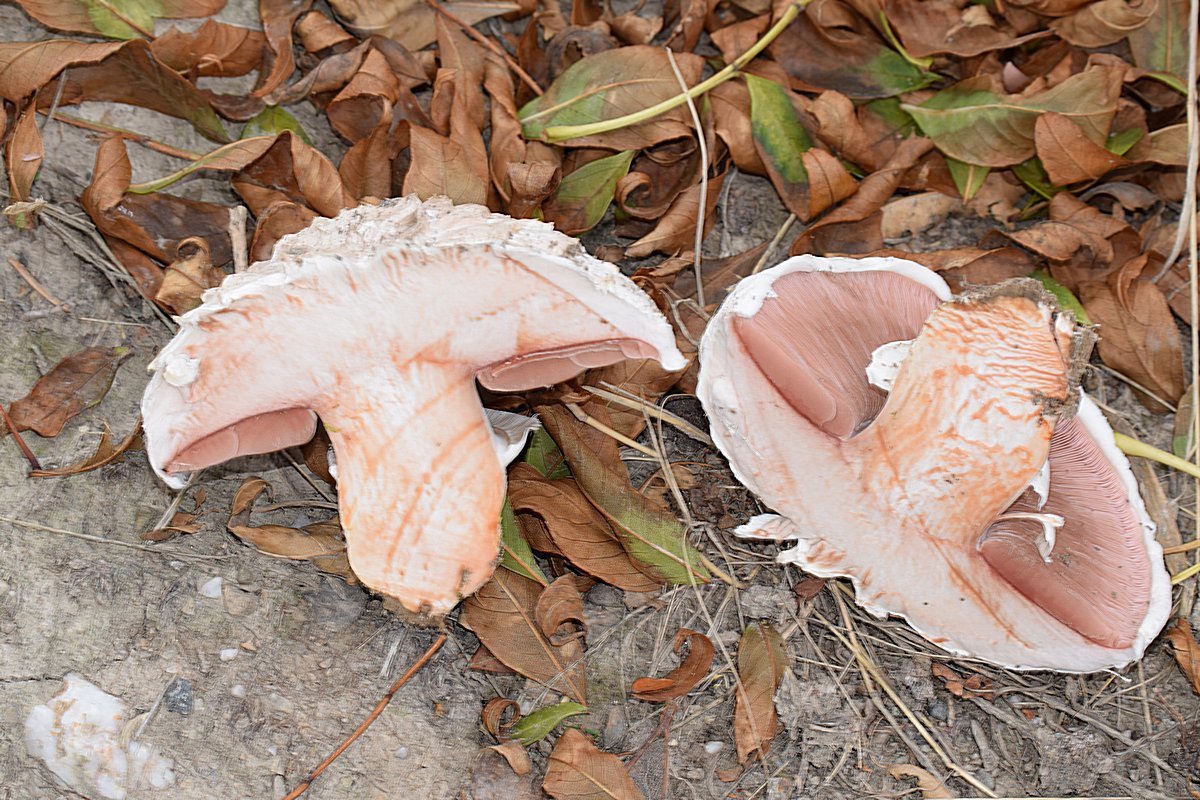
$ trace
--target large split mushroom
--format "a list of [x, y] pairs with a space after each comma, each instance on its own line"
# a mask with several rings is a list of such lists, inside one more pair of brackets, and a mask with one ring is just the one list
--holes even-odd
[[272, 257], [205, 293], [203, 305], [179, 318], [180, 331], [155, 359], [142, 407], [150, 463], [169, 485], [180, 487], [192, 471], [242, 455], [265, 453], [303, 443], [313, 435], [319, 415], [330, 435], [339, 474], [340, 512], [352, 568], [365, 584], [422, 613], [445, 613], [489, 578], [497, 561], [505, 466], [528, 426], [490, 426], [474, 383], [502, 392], [548, 386], [590, 368], [629, 358], [656, 358], [668, 370], [686, 366], [668, 323], [644, 293], [612, 265], [589, 256], [577, 242], [543, 223], [490, 213], [482, 206], [453, 206], [444, 198], [426, 202], [410, 197], [345, 211], [279, 241]]
[[823, 259], [803, 255], [741, 282], [714, 317], [701, 343], [698, 393], [712, 422], [712, 435], [741, 481], [779, 514], [757, 516], [738, 531], [741, 536], [792, 541], [796, 546], [778, 557], [817, 575], [850, 577], [861, 605], [878, 616], [898, 615], [943, 649], [1015, 668], [1088, 672], [1136, 660], [1165, 623], [1170, 607], [1169, 580], [1135, 481], [1100, 411], [1078, 388], [1078, 374], [1091, 342], [1033, 281], [1017, 281], [954, 298], [941, 277], [917, 264], [897, 259]]

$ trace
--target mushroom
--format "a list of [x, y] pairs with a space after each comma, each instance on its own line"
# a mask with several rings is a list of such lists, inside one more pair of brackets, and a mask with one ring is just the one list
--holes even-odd
[[363, 583], [420, 613], [444, 613], [488, 579], [497, 560], [505, 462], [513, 456], [529, 427], [488, 424], [474, 381], [498, 392], [546, 386], [625, 358], [654, 358], [670, 371], [686, 366], [669, 325], [650, 299], [612, 265], [589, 256], [577, 241], [556, 232], [547, 224], [489, 213], [485, 207], [409, 197], [348, 210], [280, 240], [271, 258], [205, 292], [202, 305], [179, 318], [180, 331], [155, 359], [142, 405], [150, 464], [169, 485], [180, 488], [191, 471], [243, 455], [263, 453], [304, 443], [321, 417], [336, 453], [341, 513], [351, 566]]
[[713, 318], [701, 343], [698, 394], [711, 420], [713, 437], [741, 481], [779, 514], [758, 515], [736, 532], [743, 537], [794, 541], [795, 547], [777, 558], [821, 577], [850, 577], [859, 603], [876, 616], [897, 615], [944, 650], [1018, 669], [1050, 669], [1079, 673], [1123, 665], [1138, 658], [1166, 621], [1170, 605], [1169, 578], [1131, 471], [1102, 415], [1077, 386], [1091, 338], [1031, 280], [1014, 281], [954, 298], [942, 278], [916, 263], [890, 258], [828, 259], [802, 255], [740, 282]]

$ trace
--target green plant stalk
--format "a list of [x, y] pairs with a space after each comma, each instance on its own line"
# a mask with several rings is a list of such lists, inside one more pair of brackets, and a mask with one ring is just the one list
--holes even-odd
[[1119, 449], [1125, 454], [1145, 458], [1160, 463], [1196, 478], [1200, 478], [1200, 467], [1186, 460], [1121, 433], [1114, 433], [1115, 441]]
[[544, 137], [547, 142], [553, 143], [605, 133], [645, 122], [697, 98], [737, 75], [742, 68], [756, 57], [788, 27], [812, 0], [797, 0], [791, 4], [780, 18], [756, 43], [723, 69], [684, 92], [650, 107], [623, 116], [588, 124], [565, 126], [549, 126], [544, 131]]

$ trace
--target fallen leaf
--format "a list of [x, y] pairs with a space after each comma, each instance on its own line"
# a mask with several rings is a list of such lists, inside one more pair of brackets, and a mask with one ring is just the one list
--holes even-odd
[[946, 161], [947, 167], [963, 202], [967, 203], [974, 199], [985, 183], [991, 171], [990, 167], [967, 163], [947, 156]]
[[589, 708], [567, 700], [538, 710], [520, 718], [511, 728], [510, 733], [514, 740], [524, 746], [530, 746], [546, 737], [560, 724], [569, 717], [589, 713]]
[[84, 33], [118, 39], [132, 39], [141, 36], [152, 37], [157, 19], [174, 19], [209, 16], [217, 13], [226, 5], [226, 0], [126, 0], [122, 2], [93, 2], [89, 0], [16, 0], [24, 11], [47, 27], [54, 29]]
[[1126, 165], [1126, 160], [1089, 139], [1081, 128], [1065, 115], [1047, 111], [1036, 119], [1034, 137], [1037, 154], [1050, 179], [1059, 186], [1097, 179], [1112, 170]]
[[1186, 95], [1188, 48], [1187, 33], [1189, 0], [1159, 0], [1153, 14], [1145, 25], [1138, 27], [1129, 33], [1128, 40], [1133, 63], [1181, 93]]
[[589, 737], [575, 729], [567, 729], [559, 739], [549, 757], [547, 770], [542, 787], [554, 800], [644, 800], [644, 796], [636, 786], [618, 757], [598, 750]]
[[111, 434], [106, 424], [102, 436], [93, 454], [80, 462], [52, 469], [36, 469], [29, 472], [29, 477], [58, 477], [75, 475], [90, 471], [110, 464], [119, 462], [127, 451], [141, 448], [141, 423], [139, 417], [132, 430], [125, 438], [115, 445], [112, 443]]
[[541, 632], [554, 646], [560, 646], [571, 640], [578, 640], [584, 637], [586, 627], [581, 592], [595, 583], [589, 579], [572, 574], [564, 574], [555, 580], [541, 592], [537, 600], [534, 611], [534, 616]]
[[[532, 772], [519, 773], [512, 765], [513, 759], [505, 752], [493, 747], [487, 747], [480, 750], [471, 764], [470, 776], [465, 790], [467, 800], [538, 800], [542, 795], [536, 786]], [[524, 755], [524, 749], [519, 750]]]
[[966, 5], [948, 0], [925, 0], [916, 4], [905, 0], [884, 0], [883, 13], [891, 29], [896, 32], [908, 54], [916, 59], [944, 53], [971, 58], [996, 50], [1012, 48], [1046, 36], [1045, 30], [1019, 36], [1006, 27], [1002, 17], [1000, 24], [982, 7], [971, 4]]
[[312, 4], [312, 0], [259, 0], [259, 14], [267, 48], [263, 66], [260, 72], [258, 85], [250, 96], [262, 98], [269, 94], [287, 80], [295, 69], [292, 33], [294, 23]]
[[751, 756], [765, 757], [779, 726], [773, 699], [787, 664], [781, 637], [769, 624], [760, 622], [750, 625], [744, 630], [738, 647], [737, 660], [738, 675], [741, 687], [736, 693], [737, 697], [733, 726], [739, 764], [745, 764]]
[[520, 706], [515, 701], [501, 697], [493, 697], [485, 703], [481, 713], [481, 721], [485, 728], [493, 737], [502, 742], [509, 740], [508, 730], [521, 716]]
[[126, 347], [105, 348], [89, 347], [63, 359], [37, 381], [27, 395], [13, 403], [9, 408], [9, 417], [17, 432], [31, 430], [44, 437], [56, 437], [69, 420], [81, 412], [98, 404], [108, 391], [120, 365], [132, 352]]
[[188, 32], [172, 27], [150, 42], [150, 48], [155, 58], [173, 70], [197, 77], [231, 77], [243, 75], [259, 68], [266, 40], [261, 31], [236, 26], [209, 19], [193, 31]]
[[882, 207], [881, 234], [886, 240], [919, 233], [943, 221], [952, 213], [962, 211], [962, 201], [938, 192], [926, 192], [890, 200]]
[[486, 204], [490, 193], [490, 181], [487, 152], [479, 128], [474, 123], [466, 98], [480, 91], [480, 86], [468, 86], [466, 75], [456, 70], [440, 70], [430, 107], [441, 99], [450, 105], [449, 137], [420, 127], [411, 128], [411, 164], [404, 179], [403, 194], [416, 194], [423, 199], [443, 195], [458, 203]]
[[1190, 682], [1195, 693], [1200, 695], [1200, 646], [1197, 642], [1188, 622], [1182, 618], [1177, 618], [1172, 625], [1168, 626], [1165, 632], [1165, 640], [1171, 644], [1176, 661], [1181, 670]]
[[966, 699], [979, 698], [986, 700], [992, 700], [995, 693], [991, 690], [992, 680], [976, 673], [964, 679], [959, 673], [939, 662], [933, 662], [932, 667], [932, 672], [934, 676], [942, 680], [947, 690], [955, 696]]
[[[1092, 320], [1100, 324], [1101, 334], [1097, 349], [1101, 358], [1109, 367], [1122, 373], [1172, 405], [1177, 402], [1185, 387], [1181, 337], [1161, 288], [1142, 275], [1150, 258], [1143, 255], [1127, 263], [1106, 282], [1091, 281], [1082, 283], [1079, 288], [1080, 299]], [[1138, 393], [1139, 399], [1152, 411], [1163, 412], [1169, 410], [1149, 396]]]
[[1070, 15], [1052, 20], [1049, 27], [1062, 39], [1078, 47], [1095, 48], [1113, 44], [1128, 36], [1133, 35], [1150, 20], [1164, 0], [1099, 0], [1079, 8]]
[[631, 149], [616, 154], [596, 159], [563, 176], [553, 195], [543, 205], [543, 214], [546, 220], [555, 224], [557, 229], [569, 235], [576, 235], [591, 229], [602, 219], [613, 199], [618, 181], [627, 174], [635, 153]]
[[714, 133], [726, 144], [735, 165], [740, 170], [757, 175], [766, 175], [766, 168], [755, 146], [751, 121], [749, 92], [744, 81], [727, 81], [714, 89], [706, 95], [712, 112]]
[[621, 544], [605, 517], [593, 507], [572, 478], [547, 479], [529, 464], [519, 464], [510, 472], [508, 485], [509, 501], [519, 516], [534, 516], [542, 522], [557, 551], [574, 565], [605, 582], [627, 591], [644, 592], [655, 590], [661, 584], [637, 568]]
[[228, 274], [213, 265], [207, 243], [202, 239], [189, 239], [180, 244], [178, 251], [191, 251], [188, 255], [177, 258], [165, 270], [161, 285], [154, 299], [159, 304], [173, 313], [181, 315], [199, 306], [203, 292], [220, 284]]
[[168, 541], [179, 535], [191, 535], [200, 531], [203, 526], [196, 522], [197, 515], [178, 510], [172, 517], [169, 523], [163, 527], [140, 533], [139, 537], [144, 541], [153, 542], [161, 542]]
[[707, 675], [715, 654], [714, 648], [711, 641], [701, 633], [681, 627], [673, 639], [673, 649], [677, 656], [682, 654], [685, 643], [688, 647], [688, 653], [678, 666], [663, 678], [655, 678], [645, 677], [636, 679], [631, 686], [631, 695], [637, 699], [652, 702], [664, 702], [686, 695]]
[[502, 198], [507, 202], [512, 200], [514, 193], [509, 172], [510, 168], [523, 163], [526, 156], [526, 146], [522, 135], [515, 98], [515, 87], [507, 65], [493, 54], [488, 53], [484, 66], [483, 86], [491, 100], [490, 108], [489, 167], [493, 185]]
[[[526, 139], [542, 139], [550, 127], [593, 123], [641, 110], [678, 95], [681, 89], [662, 48], [647, 46], [631, 46], [590, 55], [574, 63], [555, 79], [545, 93], [519, 109]], [[601, 147], [612, 150], [635, 150], [653, 146], [667, 140], [688, 137], [692, 132], [691, 117], [686, 107], [679, 107], [643, 123], [604, 133], [570, 140], [572, 147]], [[703, 67], [703, 59], [691, 53], [677, 53], [674, 59], [688, 87], [698, 83]]]
[[[677, 584], [704, 583], [711, 578], [702, 563], [700, 554], [687, 543], [684, 528], [673, 516], [632, 488], [615, 440], [577, 420], [567, 409], [559, 406], [540, 406], [535, 409], [547, 430], [561, 449], [581, 490], [593, 505], [606, 517], [631, 557], [646, 570], [666, 581]], [[602, 423], [608, 418], [605, 409], [597, 404], [587, 404], [584, 408]]]
[[1126, 152], [1130, 161], [1142, 162], [1181, 167], [1186, 166], [1188, 157], [1187, 126], [1183, 123], [1157, 129], [1141, 139]]
[[30, 200], [33, 182], [41, 166], [45, 152], [33, 105], [31, 104], [19, 117], [13, 129], [5, 150], [5, 159], [9, 182], [9, 202], [21, 202]]
[[278, 106], [266, 105], [263, 109], [248, 120], [242, 129], [239, 139], [247, 139], [265, 136], [271, 136], [288, 131], [300, 138], [305, 144], [312, 145], [312, 141], [299, 120], [285, 109]]
[[[699, 215], [701, 198], [701, 185], [697, 182], [679, 194], [651, 231], [626, 248], [625, 255], [629, 258], [644, 258], [656, 252], [675, 255], [684, 251], [694, 250], [696, 227]], [[703, 219], [705, 231], [709, 230], [714, 223], [717, 204], [726, 173], [721, 173], [708, 181]]]
[[276, 243], [284, 236], [304, 230], [318, 215], [306, 206], [286, 200], [272, 204], [261, 210], [258, 217], [253, 238], [249, 250], [249, 259], [251, 263], [269, 259]]
[[[362, 36], [375, 34], [392, 39], [411, 51], [418, 51], [436, 41], [436, 13], [422, 0], [332, 0], [330, 5], [339, 19], [352, 31]], [[492, 17], [518, 11], [521, 6], [515, 2], [489, 2], [485, 0], [460, 0], [443, 4], [448, 11], [471, 25]]]
[[905, 778], [915, 778], [924, 799], [929, 800], [936, 799], [940, 800], [953, 799], [954, 795], [946, 788], [944, 784], [927, 771], [919, 767], [907, 764], [897, 764], [888, 768], [888, 773], [893, 777], [898, 779]]
[[1058, 112], [1078, 125], [1087, 138], [1099, 145], [1106, 140], [1122, 86], [1123, 69], [1103, 61], [1045, 91], [1025, 97], [999, 94], [988, 77], [971, 78], [940, 91], [920, 105], [902, 104], [902, 108], [911, 115], [923, 132], [947, 155], [967, 163], [993, 167], [1005, 167], [1023, 162], [1035, 154], [1035, 123], [1043, 111]]
[[792, 81], [793, 88], [804, 91], [835, 90], [855, 100], [889, 97], [920, 89], [936, 80], [936, 76], [914, 65], [886, 46], [870, 25], [840, 0], [817, 0], [805, 7], [796, 19], [767, 49], [773, 59], [785, 68]]
[[504, 675], [513, 675], [518, 674], [498, 660], [486, 647], [481, 644], [477, 648], [468, 663], [468, 669]]
[[473, 632], [495, 657], [513, 670], [579, 702], [586, 702], [586, 684], [583, 643], [576, 637], [556, 646], [543, 634], [536, 618], [536, 607], [542, 588], [539, 584], [507, 570], [498, 570], [486, 584], [463, 602], [459, 622]]
[[542, 572], [534, 557], [528, 541], [523, 535], [514, 515], [510, 482], [510, 494], [502, 509], [500, 520], [501, 532], [500, 566], [522, 576], [535, 581], [543, 586], [549, 586], [550, 582]]

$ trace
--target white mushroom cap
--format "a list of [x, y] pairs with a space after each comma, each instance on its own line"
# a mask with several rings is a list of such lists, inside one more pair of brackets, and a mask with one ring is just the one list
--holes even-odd
[[203, 305], [179, 318], [181, 329], [150, 366], [153, 373], [142, 403], [150, 464], [165, 481], [178, 488], [190, 471], [240, 455], [266, 452], [302, 443], [313, 435], [318, 414], [330, 433], [339, 469], [342, 517], [352, 566], [363, 582], [415, 609], [444, 613], [488, 578], [496, 558], [504, 473], [474, 384], [476, 378], [494, 390], [515, 390], [550, 385], [592, 367], [628, 358], [655, 358], [671, 371], [686, 366], [670, 327], [648, 297], [612, 265], [589, 256], [575, 240], [557, 233], [547, 224], [489, 213], [483, 206], [453, 206], [445, 197], [425, 202], [409, 197], [345, 211], [278, 242], [273, 256], [205, 293]]
[[[860, 604], [876, 615], [898, 614], [939, 647], [1013, 668], [1086, 672], [1125, 664], [1138, 657], [1165, 622], [1170, 603], [1169, 579], [1126, 460], [1112, 444], [1112, 432], [1088, 399], [1079, 400], [1079, 415], [1068, 419], [1080, 394], [1072, 382], [1075, 327], [1040, 291], [1020, 282], [955, 300], [940, 277], [918, 265], [897, 259], [822, 259], [804, 255], [742, 281], [713, 318], [701, 344], [698, 394], [712, 422], [712, 435], [739, 479], [782, 516], [761, 515], [737, 531], [743, 536], [795, 541], [797, 546], [778, 557], [817, 575], [851, 577]], [[869, 382], [866, 371], [882, 344], [913, 340], [888, 394]], [[1044, 504], [1030, 485], [1049, 462], [1049, 489]], [[1061, 517], [1061, 527], [1048, 538], [1050, 516]]]

